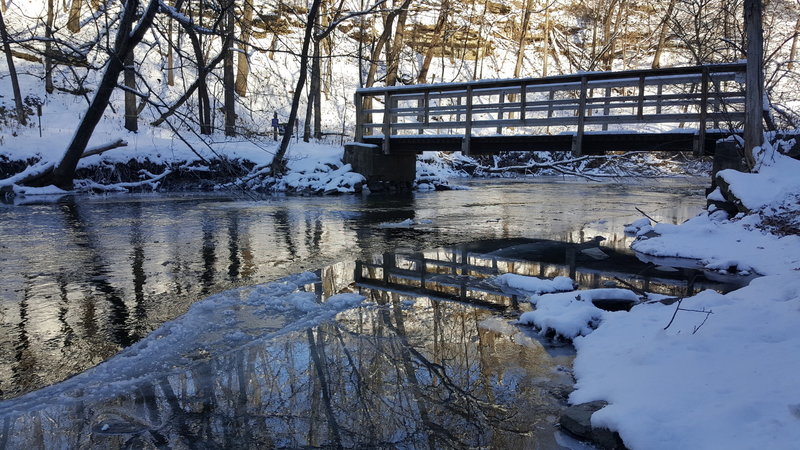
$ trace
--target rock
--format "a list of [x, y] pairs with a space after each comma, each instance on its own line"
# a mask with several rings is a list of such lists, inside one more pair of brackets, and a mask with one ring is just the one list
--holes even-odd
[[593, 402], [585, 403], [568, 407], [562, 414], [559, 421], [561, 427], [570, 433], [576, 436], [587, 440], [591, 439], [591, 424], [590, 420], [593, 413], [601, 409], [607, 405], [607, 402], [601, 401], [595, 401]]
[[591, 417], [594, 413], [607, 405], [607, 402], [601, 401], [596, 401], [568, 407], [561, 415], [559, 424], [563, 430], [580, 439], [589, 441], [604, 449], [625, 449], [626, 447], [617, 433], [604, 428], [592, 428], [591, 423]]

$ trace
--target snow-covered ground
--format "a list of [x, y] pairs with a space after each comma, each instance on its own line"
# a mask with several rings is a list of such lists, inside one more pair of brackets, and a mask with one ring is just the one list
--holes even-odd
[[[521, 321], [572, 339], [578, 352], [574, 365], [576, 389], [569, 398], [573, 404], [602, 400], [609, 404], [591, 417], [592, 426], [614, 429], [631, 449], [752, 449], [756, 448], [795, 449], [800, 441], [800, 391], [797, 387], [797, 375], [800, 371], [800, 258], [800, 235], [783, 235], [787, 227], [770, 228], [771, 220], [796, 218], [800, 210], [797, 194], [800, 163], [775, 152], [768, 144], [759, 154], [759, 173], [748, 175], [726, 170], [719, 175], [730, 185], [730, 191], [739, 195], [749, 212], [730, 219], [720, 211], [702, 214], [681, 225], [639, 223], [635, 226], [655, 233], [643, 233], [633, 245], [634, 250], [665, 257], [698, 258], [707, 269], [763, 274], [745, 287], [727, 294], [705, 291], [677, 302], [660, 301], [655, 297], [645, 298], [629, 312], [606, 312], [595, 307], [590, 300], [604, 294], [598, 290], [539, 295], [541, 281], [528, 282], [537, 310], [523, 315]], [[627, 290], [621, 297], [636, 295]], [[517, 281], [517, 287], [524, 288], [525, 282]]]

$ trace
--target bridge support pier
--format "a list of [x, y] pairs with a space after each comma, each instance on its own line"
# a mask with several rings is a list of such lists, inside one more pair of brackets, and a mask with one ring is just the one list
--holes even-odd
[[344, 154], [344, 162], [351, 165], [354, 171], [366, 177], [367, 186], [374, 191], [385, 189], [394, 190], [408, 190], [412, 188], [416, 177], [416, 153], [400, 153], [384, 154], [381, 148], [376, 145], [360, 143], [346, 143]]

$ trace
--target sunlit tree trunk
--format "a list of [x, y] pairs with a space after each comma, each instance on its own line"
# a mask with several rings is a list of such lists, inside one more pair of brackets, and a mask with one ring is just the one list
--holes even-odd
[[237, 69], [235, 91], [239, 96], [244, 97], [247, 95], [247, 85], [250, 68], [247, 55], [248, 45], [252, 33], [253, 7], [251, 0], [245, 0], [243, 6], [243, 15], [240, 24], [241, 29], [240, 38], [240, 51], [237, 58]]
[[437, 46], [441, 47], [443, 39], [443, 32], [447, 21], [449, 9], [449, 0], [442, 0], [439, 16], [435, 25], [431, 42], [425, 54], [417, 79], [417, 83], [420, 84], [426, 83], [429, 69], [431, 63], [434, 55], [433, 54]]
[[521, 70], [524, 60], [524, 54], [529, 24], [533, 6], [533, 0], [526, 0], [518, 38], [517, 56], [514, 71], [514, 78], [518, 78], [520, 76]]
[[660, 60], [666, 42], [666, 38], [669, 27], [669, 22], [674, 10], [676, 0], [670, 0], [663, 19], [659, 28], [659, 34], [657, 43], [654, 54], [652, 65], [652, 69], [660, 68], [661, 64]]
[[396, 84], [400, 59], [402, 48], [404, 44], [405, 26], [408, 10], [408, 2], [407, 2], [400, 6], [400, 12], [397, 17], [396, 29], [393, 42], [391, 46], [389, 54], [387, 56], [387, 68], [386, 85], [391, 86]]
[[81, 28], [80, 22], [81, 10], [81, 6], [82, 0], [72, 0], [69, 12], [67, 24], [67, 29], [73, 33], [79, 32]]
[[792, 43], [790, 48], [789, 61], [787, 67], [790, 71], [794, 69], [795, 63], [797, 57], [798, 43], [798, 39], [800, 36], [800, 16], [795, 25], [795, 30], [794, 35], [792, 38]]

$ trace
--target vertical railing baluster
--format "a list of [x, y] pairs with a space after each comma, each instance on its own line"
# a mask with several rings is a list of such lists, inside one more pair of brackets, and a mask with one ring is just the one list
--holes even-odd
[[[604, 104], [603, 113], [604, 117], [608, 117], [610, 114], [610, 99], [613, 91], [611, 87], [606, 87], [604, 94]], [[604, 131], [608, 130], [608, 122], [604, 121], [602, 126], [602, 130]]]
[[356, 142], [363, 142], [364, 130], [363, 97], [358, 91], [354, 95], [354, 100], [356, 120], [355, 128], [354, 133], [355, 134], [354, 138]]
[[578, 118], [577, 131], [572, 143], [572, 152], [573, 156], [581, 156], [583, 152], [582, 153], [583, 138], [585, 125], [587, 94], [588, 77], [584, 74], [581, 78], [580, 97], [578, 108]]
[[467, 86], [466, 91], [466, 100], [465, 123], [465, 129], [464, 138], [462, 142], [462, 153], [465, 155], [469, 155], [471, 150], [471, 145], [472, 119], [473, 90], [472, 86]]
[[[506, 95], [505, 91], [502, 91], [499, 98], [499, 102], [500, 104], [498, 114], [498, 121], [502, 121], [503, 117], [504, 109], [503, 105], [504, 105]], [[496, 128], [496, 134], [502, 134], [502, 125], [498, 124]]]
[[390, 152], [391, 121], [392, 120], [391, 107], [391, 101], [392, 103], [391, 95], [387, 90], [384, 95], [384, 105], [383, 126], [382, 130], [383, 134], [383, 144], [382, 149], [384, 154], [389, 154]]
[[713, 97], [714, 95], [713, 108], [714, 115], [713, 122], [713, 126], [716, 130], [720, 128], [719, 121], [719, 114], [721, 110], [721, 83], [718, 79], [713, 81], [714, 89]]
[[645, 85], [645, 75], [640, 75], [639, 79], [638, 88], [637, 113], [637, 118], [641, 121], [644, 117], [644, 113], [643, 109], [644, 107]]
[[662, 101], [663, 89], [663, 85], [660, 81], [657, 87], [656, 113], [657, 114], [661, 114], [662, 112]]
[[519, 117], [521, 126], [525, 125], [526, 118], [527, 100], [527, 85], [523, 82], [520, 88], [521, 92], [520, 105], [520, 113]]
[[699, 157], [705, 155], [705, 143], [707, 120], [707, 116], [709, 85], [709, 70], [707, 66], [702, 68], [701, 88], [699, 130], [698, 128], [697, 140], [694, 147], [694, 155]]

